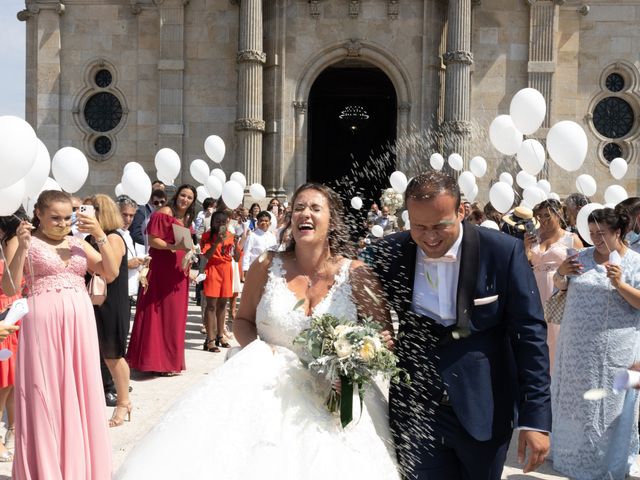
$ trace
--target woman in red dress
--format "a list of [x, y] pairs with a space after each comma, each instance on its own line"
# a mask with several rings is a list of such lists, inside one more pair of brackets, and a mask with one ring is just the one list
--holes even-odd
[[202, 254], [207, 263], [204, 271], [208, 277], [204, 280], [203, 293], [206, 297], [205, 320], [205, 325], [207, 332], [207, 337], [204, 344], [204, 350], [212, 352], [218, 352], [220, 347], [228, 348], [229, 344], [224, 336], [224, 329], [227, 300], [233, 296], [233, 269], [232, 258], [238, 259], [240, 253], [234, 233], [228, 231], [229, 215], [224, 211], [218, 211], [213, 214], [211, 222], [211, 229], [203, 234], [201, 241], [201, 248]]
[[151, 261], [148, 277], [148, 288], [139, 295], [134, 323], [126, 358], [131, 368], [141, 371], [156, 372], [162, 375], [170, 375], [178, 373], [185, 369], [184, 349], [188, 302], [189, 268], [183, 269], [182, 261], [188, 249], [182, 243], [176, 244], [173, 231], [173, 224], [189, 228], [195, 217], [195, 205], [196, 191], [193, 186], [185, 184], [179, 187], [177, 192], [167, 206], [161, 208], [151, 215], [146, 231], [149, 241]]

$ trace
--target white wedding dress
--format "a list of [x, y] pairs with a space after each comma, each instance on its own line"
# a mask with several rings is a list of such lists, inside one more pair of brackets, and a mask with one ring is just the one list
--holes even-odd
[[[256, 321], [259, 337], [213, 372], [182, 400], [175, 404], [126, 459], [115, 477], [120, 480], [164, 479], [279, 480], [324, 480], [337, 478], [399, 480], [387, 417], [387, 404], [377, 387], [369, 387], [362, 412], [354, 411], [354, 421], [343, 431], [337, 415], [328, 412], [325, 405], [330, 386], [326, 379], [312, 374], [301, 363], [293, 339], [310, 324], [310, 319], [301, 308], [293, 309], [299, 301], [287, 286], [280, 258], [274, 257], [267, 283], [256, 313]], [[327, 313], [356, 321], [357, 315], [349, 281], [349, 261], [345, 261], [328, 294], [313, 310], [312, 317]], [[354, 397], [354, 409], [359, 409], [359, 401]]]

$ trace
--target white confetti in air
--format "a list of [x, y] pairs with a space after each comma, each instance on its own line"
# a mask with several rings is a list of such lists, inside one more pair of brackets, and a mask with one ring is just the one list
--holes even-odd
[[608, 393], [605, 389], [599, 388], [594, 388], [596, 389], [591, 389], [587, 391], [583, 394], [583, 398], [586, 400], [591, 401], [595, 401], [600, 400], [606, 397]]
[[380, 301], [374, 293], [365, 285], [364, 284], [364, 289], [367, 294], [373, 299], [376, 304], [380, 304]]

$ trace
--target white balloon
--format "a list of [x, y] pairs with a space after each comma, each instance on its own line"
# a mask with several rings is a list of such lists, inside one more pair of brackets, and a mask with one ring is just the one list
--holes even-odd
[[222, 198], [225, 204], [228, 208], [233, 209], [237, 208], [242, 202], [244, 197], [244, 190], [242, 186], [238, 183], [234, 181], [230, 180], [223, 185], [222, 192]]
[[534, 208], [538, 204], [547, 199], [547, 195], [543, 190], [536, 186], [524, 189], [523, 194], [523, 200]]
[[510, 186], [513, 186], [513, 181], [514, 183], [513, 177], [510, 173], [506, 172], [502, 172], [499, 177], [499, 181], [502, 182], [506, 183]]
[[549, 181], [545, 179], [540, 179], [537, 183], [538, 188], [542, 189], [548, 197], [550, 193], [551, 189], [551, 185]]
[[4, 188], [12, 185], [27, 175], [35, 163], [38, 152], [38, 144], [36, 135], [31, 125], [24, 120], [14, 116], [7, 115], [5, 116], [0, 116], [0, 166], [2, 166], [2, 173], [0, 176], [0, 188]]
[[473, 191], [473, 187], [476, 186], [476, 179], [474, 175], [469, 171], [463, 171], [458, 178], [458, 184], [461, 190], [464, 194], [466, 196]]
[[588, 140], [586, 134], [581, 126], [572, 121], [560, 121], [551, 127], [547, 136], [547, 149], [552, 160], [562, 168], [567, 171], [576, 171], [581, 167], [586, 157], [588, 149]]
[[438, 170], [438, 171], [442, 169], [444, 165], [444, 160], [443, 156], [439, 153], [435, 153], [431, 155], [430, 160], [430, 165], [434, 170]]
[[25, 180], [20, 179], [8, 187], [0, 188], [0, 216], [7, 216], [11, 215], [19, 209], [25, 196]]
[[448, 163], [450, 167], [454, 170], [459, 171], [463, 169], [464, 163], [463, 159], [461, 155], [457, 153], [452, 153], [448, 158]]
[[611, 209], [615, 208], [616, 204], [610, 203], [606, 203], [602, 206], [605, 208], [613, 208]]
[[129, 162], [124, 166], [123, 171], [123, 176], [131, 170], [136, 170], [136, 171], [144, 173], [144, 169], [140, 163], [136, 162]]
[[51, 190], [62, 191], [62, 189], [58, 183], [52, 178], [48, 177], [45, 181], [40, 193], [43, 191]]
[[379, 238], [383, 237], [384, 233], [383, 227], [379, 225], [375, 225], [371, 228], [371, 232], [373, 236]]
[[198, 202], [203, 203], [206, 199], [210, 197], [209, 193], [206, 187], [201, 185], [197, 187], [196, 186], [197, 200]]
[[401, 194], [404, 193], [407, 187], [408, 183], [407, 177], [403, 172], [399, 171], [394, 171], [389, 178], [390, 184], [394, 191]]
[[499, 115], [490, 123], [489, 134], [491, 143], [498, 151], [506, 155], [515, 155], [522, 143], [523, 137], [521, 132], [516, 128], [510, 116], [508, 115]]
[[34, 164], [24, 178], [25, 182], [25, 192], [26, 196], [35, 196], [40, 192], [49, 174], [51, 167], [51, 161], [49, 153], [43, 142], [39, 139], [37, 139], [38, 145], [38, 152]]
[[493, 207], [499, 212], [504, 214], [508, 212], [512, 206], [514, 201], [514, 192], [511, 186], [504, 182], [496, 182], [491, 188], [489, 194], [490, 201]]
[[594, 195], [597, 190], [597, 184], [595, 179], [591, 175], [585, 174], [581, 174], [576, 178], [575, 185], [578, 192], [583, 194], [589, 197]]
[[162, 176], [166, 179], [175, 179], [180, 172], [181, 164], [179, 155], [173, 150], [169, 148], [162, 148], [155, 155], [154, 163], [159, 177]]
[[170, 186], [174, 184], [174, 178], [169, 176], [165, 176], [164, 172], [159, 172], [158, 170], [157, 174], [157, 178], [166, 185]]
[[360, 210], [362, 208], [363, 204], [363, 202], [361, 198], [356, 196], [352, 198], [350, 202], [352, 208], [356, 210]]
[[474, 202], [478, 194], [479, 190], [479, 188], [477, 184], [475, 184], [470, 192], [466, 192], [465, 195], [468, 201], [470, 202]]
[[222, 169], [216, 168], [211, 171], [210, 175], [212, 175], [218, 178], [223, 185], [226, 183], [226, 175]]
[[525, 135], [533, 134], [543, 123], [546, 113], [546, 103], [543, 95], [537, 90], [533, 88], [524, 88], [515, 94], [510, 104], [510, 115], [516, 128]]
[[24, 208], [28, 215], [33, 215], [34, 211], [35, 204], [41, 192], [49, 190], [62, 191], [62, 190], [55, 180], [49, 177], [45, 181], [40, 191], [33, 195], [29, 196], [27, 195], [23, 200], [22, 204]]
[[226, 150], [225, 144], [221, 137], [215, 135], [211, 135], [205, 139], [204, 145], [204, 149], [206, 154], [213, 162], [217, 163], [221, 163], [224, 157]]
[[479, 225], [482, 227], [493, 229], [499, 231], [500, 229], [498, 225], [495, 221], [489, 220], [485, 220]]
[[51, 164], [51, 169], [54, 177], [63, 190], [70, 193], [74, 193], [81, 189], [85, 182], [88, 176], [89, 168], [87, 160], [84, 154], [76, 148], [72, 147], [64, 147], [54, 154]]
[[560, 201], [560, 197], [556, 192], [552, 192], [548, 194], [548, 198], [551, 199], [555, 200]]
[[593, 244], [591, 239], [589, 230], [588, 225], [588, 217], [592, 211], [603, 208], [603, 205], [596, 203], [589, 203], [581, 208], [578, 213], [576, 217], [576, 225], [580, 236], [586, 240], [589, 244]]
[[118, 183], [114, 189], [116, 197], [121, 197], [119, 196], [125, 195], [122, 185], [122, 183]]
[[486, 173], [487, 169], [487, 165], [486, 161], [483, 157], [479, 156], [474, 156], [470, 161], [469, 167], [474, 176], [479, 177], [483, 177]]
[[249, 190], [250, 194], [254, 199], [261, 200], [266, 198], [266, 192], [265, 187], [258, 183], [255, 183], [250, 186]]
[[536, 178], [532, 175], [523, 170], [516, 175], [516, 181], [517, 185], [524, 189], [537, 186], [537, 182]]
[[190, 173], [193, 178], [198, 182], [204, 184], [211, 173], [207, 164], [204, 160], [196, 159], [191, 162], [190, 167]]
[[241, 185], [243, 189], [246, 187], [247, 183], [245, 175], [240, 172], [235, 171], [237, 172], [233, 172], [230, 176], [230, 181], [234, 181]]
[[628, 168], [627, 162], [623, 158], [617, 157], [612, 160], [609, 166], [610, 172], [615, 179], [619, 180], [623, 178], [627, 172]]
[[615, 205], [628, 198], [628, 194], [626, 190], [622, 186], [618, 185], [611, 185], [604, 191], [604, 198], [606, 203], [611, 203]]
[[216, 176], [210, 175], [205, 182], [205, 186], [208, 192], [208, 196], [212, 198], [217, 199], [221, 196], [223, 187], [222, 183]]
[[543, 146], [537, 140], [531, 139], [526, 139], [522, 144], [518, 150], [517, 155], [517, 161], [521, 168], [528, 173], [535, 176], [542, 170], [545, 160], [545, 151]]
[[151, 180], [145, 172], [141, 172], [135, 169], [126, 172], [122, 178], [122, 189], [125, 195], [131, 197], [134, 201], [140, 205], [146, 204], [149, 200], [152, 190]]

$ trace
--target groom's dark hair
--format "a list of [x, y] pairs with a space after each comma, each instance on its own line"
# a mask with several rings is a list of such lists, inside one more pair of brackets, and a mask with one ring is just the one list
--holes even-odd
[[430, 171], [415, 176], [409, 183], [405, 192], [405, 207], [408, 199], [421, 200], [429, 200], [442, 193], [450, 194], [456, 201], [456, 211], [459, 207], [461, 202], [461, 194], [456, 179], [449, 175], [438, 171]]

